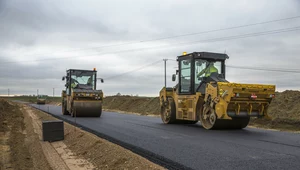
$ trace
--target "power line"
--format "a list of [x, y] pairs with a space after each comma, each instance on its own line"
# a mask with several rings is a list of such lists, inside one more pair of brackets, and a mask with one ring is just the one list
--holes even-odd
[[[241, 66], [237, 66], [227, 65], [225, 66], [229, 68], [240, 69], [256, 70], [259, 71], [268, 71], [281, 72], [296, 73], [300, 73], [300, 70], [293, 69], [275, 68], [267, 68], [255, 67]], [[119, 74], [105, 78], [107, 81], [107, 79], [111, 79], [125, 75], [133, 72], [138, 71], [143, 69], [154, 65], [159, 63], [164, 60], [159, 60], [152, 63], [145, 65], [141, 67], [139, 67], [130, 71], [129, 71]], [[24, 92], [28, 92], [32, 93], [33, 91], [33, 90], [31, 91], [21, 91]], [[39, 88], [37, 88], [37, 96], [39, 93]], [[63, 89], [63, 87], [55, 87], [56, 88]], [[10, 89], [8, 89], [8, 96], [10, 93]], [[54, 93], [54, 88], [53, 89], [53, 95]], [[21, 92], [20, 89], [19, 91]]]
[[196, 41], [188, 42], [184, 43], [180, 43], [177, 45], [189, 44], [200, 43], [211, 42], [215, 42], [229, 40], [245, 38], [252, 37], [260, 36], [265, 35], [275, 34], [287, 32], [296, 31], [300, 30], [300, 25], [299, 27], [295, 27], [282, 29], [268, 31], [252, 33], [248, 34], [244, 34], [233, 36], [224, 37], [211, 39]]
[[[240, 69], [254, 70], [263, 71], [268, 71], [281, 72], [296, 73], [300, 73], [300, 70], [298, 69], [294, 69], [278, 68], [266, 68], [256, 67], [240, 66], [227, 65], [225, 66], [229, 68]], [[177, 61], [177, 60], [172, 59], [168, 59], [168, 60]]]
[[[296, 73], [300, 73], [300, 70], [290, 69], [283, 69], [267, 68], [252, 67], [240, 66], [236, 66], [226, 65], [226, 67], [238, 69], [247, 69], [251, 70], [268, 71], [283, 72]], [[143, 66], [130, 71], [126, 72], [116, 75], [105, 78], [106, 79], [111, 79], [131, 73], [151, 66], [157, 64], [163, 60], [159, 60], [154, 62]]]
[[[226, 67], [230, 68], [239, 69], [257, 70], [260, 71], [267, 71], [282, 72], [296, 73], [300, 73], [300, 70], [299, 69], [281, 68], [267, 68], [257, 67], [241, 66], [226, 65]], [[177, 60], [171, 59], [168, 58], [168, 60], [176, 61], [177, 63]]]
[[300, 73], [300, 70], [287, 70], [283, 69], [269, 68], [259, 68], [253, 67], [237, 66], [233, 66], [227, 65], [226, 67], [230, 68], [241, 69], [253, 70], [264, 71], [268, 71], [281, 72], [296, 73]]
[[[84, 57], [94, 56], [96, 55], [103, 54], [101, 55], [108, 54], [114, 54], [127, 52], [138, 51], [153, 49], [163, 48], [167, 48], [171, 46], [182, 45], [187, 45], [201, 43], [215, 42], [229, 40], [245, 38], [252, 37], [260, 36], [264, 35], [277, 34], [287, 32], [296, 31], [300, 30], [300, 26], [298, 27], [294, 27], [282, 29], [272, 30], [270, 31], [258, 32], [246, 34], [237, 35], [233, 36], [229, 36], [225, 37], [217, 38], [202, 40], [186, 42], [174, 43], [165, 45], [148, 47], [144, 48], [134, 49], [125, 50], [108, 52], [109, 53], [97, 53], [89, 55], [85, 55]], [[77, 58], [81, 58], [84, 56], [78, 56], [76, 57], [72, 56], [70, 57], [62, 57], [64, 58], [59, 57], [55, 58], [51, 58], [36, 60], [17, 61], [13, 62], [2, 62], [0, 65], [3, 64], [17, 63], [24, 62], [31, 62], [44, 61], [55, 60], [72, 59]]]
[[179, 35], [175, 36], [165, 37], [154, 39], [146, 40], [140, 42], [143, 42], [156, 41], [165, 39], [169, 39], [181, 37], [195, 35], [209, 33], [221, 31], [234, 29], [246, 27], [258, 25], [270, 23], [282, 21], [287, 20], [296, 19], [300, 18], [300, 16], [294, 16], [296, 17], [292, 17], [280, 19], [267, 21], [256, 23], [244, 25], [230, 27], [218, 29], [206, 31], [199, 32], [186, 34]]
[[177, 62], [177, 60], [168, 58], [166, 59], [169, 60]]
[[[162, 37], [154, 39], [143, 40], [131, 42], [117, 44], [105, 45], [96, 47], [84, 48], [69, 50], [59, 51], [62, 52], [66, 52], [81, 51], [93, 49], [99, 49], [109, 47], [120, 46], [136, 44], [154, 41], [156, 41], [168, 39], [173, 39], [175, 38], [188, 36], [204, 34], [209, 33], [222, 31], [235, 29], [253, 26], [259, 25], [266, 24], [283, 21], [287, 20], [298, 19], [300, 18], [300, 16], [296, 16], [292, 17], [284, 18], [280, 19], [272, 20], [261, 22], [243, 25], [229, 27], [211, 30], [204, 31], [186, 34], [176, 35], [174, 36]], [[33, 56], [48, 55], [57, 53], [59, 52], [53, 52], [55, 53], [42, 54], [28, 55], [24, 55], [27, 56]]]
[[107, 80], [122, 76], [130, 73], [144, 69], [153, 65], [157, 64], [163, 60], [159, 60], [157, 61], [156, 61], [152, 63], [145, 65], [141, 67], [139, 67], [130, 71], [125, 72], [120, 74], [115, 75], [104, 78], [104, 80]]

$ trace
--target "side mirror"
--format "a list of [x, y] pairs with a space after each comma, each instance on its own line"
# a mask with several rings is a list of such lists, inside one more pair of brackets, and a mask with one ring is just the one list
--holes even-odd
[[104, 79], [102, 78], [98, 78], [96, 79], [100, 79], [101, 83], [104, 83]]
[[174, 73], [172, 76], [172, 81], [175, 81], [176, 79], [176, 75]]

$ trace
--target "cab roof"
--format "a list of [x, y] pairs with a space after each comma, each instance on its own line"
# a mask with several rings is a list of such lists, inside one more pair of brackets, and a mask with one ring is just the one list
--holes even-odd
[[78, 71], [91, 72], [98, 72], [95, 70], [88, 70], [74, 69], [69, 69], [66, 71]]
[[178, 59], [185, 57], [190, 56], [194, 58], [208, 59], [208, 60], [212, 59], [210, 60], [224, 60], [229, 59], [229, 56], [226, 54], [221, 53], [205, 52], [192, 52], [194, 53], [190, 53], [185, 55], [177, 56], [177, 60]]

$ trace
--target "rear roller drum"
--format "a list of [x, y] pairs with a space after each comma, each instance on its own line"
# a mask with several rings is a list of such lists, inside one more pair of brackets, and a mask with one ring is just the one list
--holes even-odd
[[200, 116], [201, 124], [205, 129], [241, 129], [246, 128], [250, 120], [250, 117], [240, 118], [232, 118], [232, 120], [227, 120], [217, 119], [217, 117], [213, 109], [208, 109], [210, 110], [205, 113], [207, 114], [203, 114]]

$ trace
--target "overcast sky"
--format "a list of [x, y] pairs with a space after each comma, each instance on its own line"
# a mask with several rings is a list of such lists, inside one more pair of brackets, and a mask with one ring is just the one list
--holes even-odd
[[[104, 84], [98, 83], [98, 88], [102, 88], [106, 95], [113, 95], [117, 93], [150, 96], [157, 96], [164, 83], [163, 58], [174, 59], [183, 52], [206, 51], [225, 53], [231, 58], [225, 63], [230, 66], [244, 66], [280, 69], [300, 69], [300, 30], [275, 34], [223, 41], [203, 42], [205, 40], [281, 29], [300, 27], [300, 18], [241, 28], [154, 41], [145, 41], [161, 38], [213, 30], [292, 17], [300, 16], [300, 0], [275, 1], [271, 0], [201, 0], [105, 0], [66, 0], [62, 1], [38, 0], [0, 0], [0, 94], [7, 94], [8, 87], [11, 94], [35, 94], [38, 88], [40, 93], [52, 95], [52, 89], [55, 88], [55, 94], [59, 96], [65, 84], [61, 79], [67, 69], [73, 68], [82, 69], [92, 69], [96, 67], [98, 71], [98, 77], [107, 78]], [[300, 74], [294, 73], [277, 72], [227, 68], [227, 79], [231, 82], [248, 83], [275, 84], [279, 92], [287, 89], [300, 90]], [[177, 62], [168, 59], [167, 64], [167, 86], [174, 86], [175, 82], [171, 82], [171, 75], [176, 71]], [[184, 45], [173, 45], [177, 43], [199, 41]], [[136, 71], [114, 77], [111, 77], [135, 69]], [[160, 60], [157, 64], [148, 65]]]

